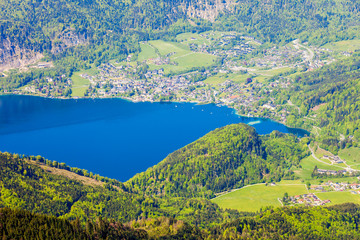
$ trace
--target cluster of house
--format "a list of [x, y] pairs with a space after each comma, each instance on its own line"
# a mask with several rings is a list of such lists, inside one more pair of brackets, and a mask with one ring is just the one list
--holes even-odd
[[305, 194], [301, 195], [291, 196], [289, 199], [291, 204], [304, 204], [310, 206], [321, 206], [331, 202], [330, 200], [322, 200], [317, 197], [314, 193], [308, 193], [310, 194]]
[[319, 174], [332, 175], [342, 175], [346, 173], [348, 171], [344, 169], [342, 170], [337, 170], [339, 171], [333, 170], [322, 169], [318, 169], [315, 171]]
[[[342, 191], [351, 190], [355, 192], [353, 193], [360, 193], [360, 184], [358, 183], [351, 183], [353, 184], [347, 183], [341, 183], [329, 181], [324, 183], [323, 183], [320, 185], [315, 185], [311, 186], [312, 191], [313, 190], [325, 192], [330, 191]], [[356, 192], [353, 190], [357, 190]]]
[[170, 59], [169, 57], [160, 57], [156, 58], [151, 58], [147, 60], [147, 63], [151, 64], [160, 65], [164, 65], [171, 64]]
[[288, 46], [284, 46], [280, 47], [274, 47], [263, 51], [264, 56], [260, 58], [255, 58], [250, 60], [248, 64], [251, 65], [264, 68], [265, 67], [270, 68], [279, 67], [290, 66], [294, 67], [298, 65], [303, 62], [302, 56], [303, 50], [295, 49]]
[[[248, 43], [252, 42], [260, 46], [262, 43], [254, 38], [245, 36], [241, 36], [236, 33], [228, 33], [221, 36], [216, 37], [211, 34], [204, 33], [199, 35], [208, 41], [200, 45], [191, 44], [189, 45], [192, 50], [199, 51], [207, 53], [224, 58], [226, 60], [230, 59], [230, 58], [248, 54], [252, 52], [255, 48], [254, 46]], [[194, 37], [190, 40], [196, 40]], [[211, 42], [213, 44], [207, 44]]]
[[[230, 80], [220, 84], [216, 87], [208, 85], [201, 81], [194, 80], [195, 75], [202, 75], [200, 79], [205, 79], [217, 73], [233, 71], [238, 65], [238, 60], [234, 60], [234, 56], [250, 54], [255, 48], [255, 45], [263, 44], [250, 36], [241, 36], [236, 33], [230, 33], [219, 36], [212, 35], [211, 33], [205, 33], [201, 36], [208, 40], [202, 48], [200, 45], [197, 51], [203, 51], [223, 58], [223, 64], [205, 72], [190, 72], [169, 77], [165, 76], [163, 69], [148, 69], [142, 73], [142, 78], [137, 75], [140, 65], [135, 65], [130, 63], [133, 56], [129, 55], [126, 62], [120, 66], [116, 66], [110, 63], [103, 64], [98, 67], [99, 73], [94, 76], [87, 74], [82, 74], [81, 77], [89, 79], [92, 91], [89, 91], [89, 97], [120, 97], [135, 101], [158, 101], [165, 100], [206, 103], [213, 102], [233, 107], [242, 114], [247, 112], [248, 116], [265, 115], [284, 122], [286, 121], [287, 110], [283, 109], [281, 112], [277, 112], [277, 105], [267, 96], [275, 89], [288, 87], [291, 83], [286, 78], [282, 78], [270, 83], [261, 83], [254, 81], [249, 81], [244, 85], [236, 83]], [[297, 58], [300, 50], [295, 50], [287, 46], [285, 47], [273, 48], [266, 50], [264, 58], [252, 60], [252, 64], [262, 67], [279, 67], [289, 63], [288, 59]], [[159, 65], [163, 65], [170, 64], [170, 54], [154, 59], [149, 59], [150, 62]], [[323, 170], [319, 169], [318, 173], [333, 174], [339, 174], [339, 171]], [[47, 93], [46, 87], [42, 87], [41, 91]], [[66, 87], [71, 87], [71, 82], [64, 85]], [[32, 88], [28, 91], [39, 91], [35, 88]], [[242, 70], [247, 72], [247, 67]], [[54, 87], [51, 83], [48, 87]], [[42, 65], [38, 67], [47, 67]], [[266, 101], [262, 100], [266, 97]]]
[[338, 156], [333, 156], [325, 155], [321, 158], [329, 160], [333, 163], [338, 164], [345, 162], [343, 161], [345, 160], [343, 160]]
[[80, 76], [89, 80], [92, 87], [97, 90], [89, 97], [122, 97], [134, 101], [158, 101], [165, 97], [165, 98], [171, 96], [171, 100], [176, 101], [194, 101], [204, 103], [213, 102], [213, 93], [211, 90], [204, 88], [206, 84], [201, 81], [193, 81], [194, 75], [204, 74], [208, 74], [207, 70], [205, 73], [193, 72], [168, 77], [164, 76], [163, 69], [147, 71], [144, 75], [146, 79], [135, 79], [131, 77], [135, 69], [130, 65], [116, 67], [110, 63], [99, 67], [99, 73], [95, 76], [91, 76], [87, 74], [83, 74]]
[[36, 79], [30, 84], [26, 86], [21, 90], [14, 90], [13, 93], [18, 94], [26, 93], [37, 94], [48, 97], [56, 97], [65, 96], [70, 94], [69, 89], [71, 89], [72, 83], [71, 79], [66, 77], [66, 75], [63, 75], [58, 77], [54, 78], [47, 77], [43, 79]]
[[286, 122], [286, 109], [278, 113], [277, 108], [273, 101], [269, 101], [260, 105], [257, 103], [267, 96], [266, 92], [269, 93], [275, 89], [286, 87], [290, 84], [285, 78], [277, 80], [269, 84], [262, 83], [255, 81], [251, 81], [247, 84], [242, 85], [230, 80], [220, 83], [216, 87], [208, 85], [202, 81], [194, 81], [194, 75], [200, 75], [204, 78], [211, 76], [220, 71], [216, 69], [211, 72], [207, 70], [203, 72], [191, 72], [168, 77], [164, 75], [164, 69], [152, 70], [148, 70], [144, 75], [145, 79], [136, 79], [132, 76], [136, 70], [134, 66], [127, 64], [119, 66], [115, 66], [110, 64], [104, 64], [98, 67], [100, 73], [95, 76], [91, 76], [87, 74], [80, 75], [89, 80], [92, 87], [97, 91], [93, 91], [89, 97], [120, 97], [135, 101], [160, 101], [165, 98], [165, 100], [171, 96], [171, 101], [208, 103], [211, 102], [236, 108], [241, 113], [240, 109], [252, 116], [260, 114], [265, 110], [271, 114], [276, 115], [279, 120]]

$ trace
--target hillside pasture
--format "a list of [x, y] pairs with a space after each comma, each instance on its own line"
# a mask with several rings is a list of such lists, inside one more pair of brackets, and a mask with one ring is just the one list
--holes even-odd
[[350, 147], [352, 148], [346, 148], [339, 151], [339, 154], [338, 154], [341, 159], [345, 160], [348, 165], [356, 169], [360, 169], [360, 148], [354, 147]]
[[75, 97], [83, 97], [85, 93], [87, 88], [88, 88], [90, 84], [89, 80], [86, 79], [81, 77], [80, 75], [81, 73], [77, 72], [79, 73], [74, 73], [72, 77], [71, 78], [73, 84], [72, 85], [72, 96]]
[[263, 184], [251, 185], [245, 187], [226, 194], [220, 196], [211, 200], [217, 204], [224, 209], [236, 209], [240, 211], [249, 211], [254, 212], [258, 211], [263, 207], [269, 206], [280, 207], [281, 205], [278, 199], [283, 197], [286, 192], [290, 196], [304, 194], [309, 193], [304, 184], [302, 184], [297, 181], [289, 181], [285, 184], [280, 183], [273, 186]]
[[[151, 70], [163, 68], [165, 73], [165, 74], [174, 73], [184, 72], [189, 71], [193, 68], [200, 67], [207, 67], [213, 64], [216, 58], [216, 57], [210, 54], [197, 52], [192, 52], [187, 46], [180, 43], [174, 42], [168, 42], [160, 40], [156, 40], [154, 41], [150, 41], [141, 45], [142, 49], [141, 53], [139, 55], [138, 60], [146, 60], [150, 58], [162, 57], [164, 58], [169, 57], [170, 61], [170, 64], [165, 64], [157, 65], [151, 62], [147, 62]], [[161, 55], [157, 57], [157, 53]]]
[[337, 170], [336, 171], [344, 169], [339, 166], [335, 165], [329, 165], [318, 161], [311, 156], [308, 157], [303, 159], [300, 161], [301, 168], [299, 168], [293, 169], [296, 175], [303, 179], [311, 179], [311, 175], [316, 165], [319, 169], [333, 170]]
[[345, 51], [352, 52], [356, 50], [360, 49], [360, 41], [359, 39], [355, 39], [353, 40], [349, 40], [341, 41], [330, 43], [324, 45], [323, 48], [329, 49], [335, 51]]
[[350, 192], [321, 192], [315, 194], [322, 200], [329, 200], [332, 202], [326, 205], [332, 205], [346, 203], [350, 202], [358, 204], [360, 204], [360, 195], [358, 194], [353, 194]]
[[154, 47], [147, 43], [140, 43], [141, 51], [138, 56], [138, 61], [142, 62], [143, 61], [151, 58], [155, 58], [159, 56], [157, 54]]

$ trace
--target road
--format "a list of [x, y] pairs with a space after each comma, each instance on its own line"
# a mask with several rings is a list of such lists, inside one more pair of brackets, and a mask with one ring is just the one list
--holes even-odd
[[293, 41], [294, 46], [296, 49], [303, 48], [307, 50], [307, 52], [304, 52], [305, 58], [307, 61], [312, 62], [313, 59], [315, 55], [313, 51], [308, 47], [305, 46], [301, 44], [300, 43], [299, 39], [297, 39]]
[[312, 157], [316, 160], [324, 164], [332, 166], [332, 165], [336, 166], [340, 168], [342, 168], [348, 171], [358, 171], [360, 170], [352, 169], [344, 160], [343, 162], [345, 166], [346, 164], [346, 167], [341, 167], [343, 166], [334, 165], [332, 162], [331, 164], [323, 161], [316, 157], [315, 152], [314, 154], [313, 148], [312, 150], [309, 144], [308, 147], [312, 154]]

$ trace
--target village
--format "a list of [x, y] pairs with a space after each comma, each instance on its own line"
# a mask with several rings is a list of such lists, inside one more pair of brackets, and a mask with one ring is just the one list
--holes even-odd
[[102, 98], [119, 97], [137, 102], [142, 101], [148, 101], [152, 102], [159, 101], [189, 102], [206, 103], [213, 103], [232, 107], [248, 116], [253, 116], [266, 111], [268, 114], [277, 115], [280, 120], [286, 122], [286, 110], [277, 114], [277, 107], [267, 95], [275, 89], [288, 87], [291, 83], [285, 78], [276, 80], [269, 84], [253, 81], [250, 77], [245, 84], [240, 84], [230, 80], [220, 83], [215, 87], [197, 79], [205, 79], [215, 73], [208, 70], [202, 72], [197, 71], [171, 76], [165, 76], [163, 69], [146, 71], [143, 79], [135, 79], [131, 77], [133, 72], [137, 70], [129, 64], [125, 66], [117, 67], [110, 63], [99, 67], [100, 73], [95, 76], [84, 74], [80, 76], [90, 81], [91, 86], [86, 94], [89, 97]]
[[322, 206], [332, 202], [329, 200], [321, 200], [317, 195], [316, 197], [316, 192], [349, 192], [353, 194], [360, 194], [360, 183], [333, 182], [329, 180], [318, 185], [311, 185], [309, 190], [313, 191], [311, 193], [299, 195], [291, 196], [285, 196], [281, 199], [278, 200], [285, 205], [291, 206], [299, 204], [303, 204], [307, 206]]
[[[319, 56], [327, 51], [313, 47], [308, 47], [295, 41], [284, 46], [278, 46], [259, 48], [264, 44], [250, 36], [244, 36], [230, 32], [217, 37], [215, 33], [206, 32], [198, 35], [204, 40], [199, 43], [192, 43], [198, 39], [194, 36], [189, 39], [180, 41], [191, 49], [192, 53], [206, 53], [221, 59], [220, 62], [209, 67], [197, 67], [185, 72], [170, 74], [163, 68], [179, 64], [171, 59], [175, 52], [170, 52], [164, 55], [160, 55], [156, 58], [150, 58], [141, 62], [133, 62], [131, 54], [124, 62], [108, 62], [97, 67], [97, 74], [81, 73], [80, 77], [90, 82], [83, 97], [98, 98], [108, 98], [117, 97], [136, 102], [143, 101], [158, 102], [163, 101], [207, 103], [213, 103], [234, 108], [239, 114], [251, 117], [258, 116], [274, 119], [285, 124], [289, 109], [277, 105], [271, 95], [271, 91], [291, 87], [293, 81], [285, 76], [277, 75], [272, 79], [268, 71], [280, 69], [306, 69], [310, 70], [324, 65], [332, 61], [331, 57], [327, 58]], [[72, 79], [61, 77], [56, 79], [48, 78], [44, 80], [35, 80], [24, 87], [13, 91], [18, 94], [32, 94], [50, 97], [71, 97]], [[203, 81], [220, 74], [241, 76], [246, 80], [238, 81], [229, 77], [218, 83], [213, 84]], [[264, 78], [269, 80], [257, 80], [258, 75]], [[38, 68], [49, 67], [41, 63]], [[150, 68], [149, 65], [156, 66]]]
[[[283, 46], [268, 48], [259, 53], [253, 54], [254, 50], [261, 46], [261, 42], [250, 36], [241, 36], [234, 33], [225, 34], [217, 39], [210, 33], [204, 33], [199, 35], [206, 40], [201, 44], [195, 44], [191, 42], [197, 39], [193, 37], [187, 41], [193, 51], [211, 54], [222, 59], [222, 64], [203, 69], [197, 69], [180, 74], [167, 74], [161, 66], [168, 64], [177, 64], [169, 60], [173, 52], [155, 59], [151, 59], [134, 65], [130, 63], [130, 57], [126, 63], [119, 66], [109, 63], [99, 66], [99, 74], [92, 76], [85, 74], [81, 77], [88, 79], [91, 85], [86, 94], [87, 97], [98, 97], [102, 98], [113, 97], [119, 97], [134, 101], [166, 101], [208, 103], [213, 103], [234, 108], [239, 114], [249, 116], [259, 116], [271, 118], [284, 123], [289, 110], [278, 106], [270, 96], [272, 91], [283, 88], [291, 87], [293, 81], [286, 77], [279, 76], [269, 81], [259, 81], [255, 78], [259, 73], [254, 69], [274, 69], [287, 67], [294, 69], [300, 68], [309, 70], [320, 67], [334, 60], [330, 57], [326, 58], [319, 57], [327, 50], [302, 45], [296, 41], [290, 44]], [[249, 76], [244, 82], [235, 81], [230, 78], [215, 85], [202, 81], [218, 74], [227, 74], [229, 73], [241, 73]], [[158, 65], [158, 69], [150, 69], [147, 65], [151, 63]]]
[[44, 79], [38, 80], [40, 79], [35, 79], [32, 83], [23, 87], [19, 89], [13, 90], [14, 95], [15, 94], [25, 94], [23, 93], [39, 95], [46, 97], [51, 97], [66, 98], [71, 96], [71, 92], [72, 82], [70, 78], [66, 78], [66, 77], [67, 76], [63, 75], [61, 76], [56, 78], [52, 78], [48, 77]]
[[353, 183], [337, 182], [333, 182], [329, 180], [328, 182], [322, 183], [319, 185], [313, 185], [309, 188], [312, 190], [324, 192], [336, 191], [339, 192], [350, 190], [351, 193], [356, 194], [360, 194], [360, 183]]
[[313, 193], [309, 193], [309, 194], [298, 195], [289, 197], [287, 200], [288, 201], [284, 201], [285, 205], [290, 205], [303, 204], [307, 206], [322, 206], [328, 203], [332, 203], [331, 202], [330, 200], [322, 200]]

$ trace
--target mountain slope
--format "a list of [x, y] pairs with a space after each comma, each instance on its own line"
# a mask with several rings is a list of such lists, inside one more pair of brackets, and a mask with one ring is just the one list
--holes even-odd
[[67, 177], [51, 174], [38, 166], [13, 155], [5, 153], [0, 153], [0, 207], [4, 207], [19, 208], [38, 213], [48, 214], [56, 216], [65, 216], [71, 219], [89, 217], [94, 218], [98, 216], [109, 217], [123, 221], [127, 221], [135, 218], [141, 215], [141, 203], [144, 199], [134, 194], [127, 193], [121, 190], [114, 188], [106, 189], [105, 187], [84, 185], [83, 183], [77, 180], [72, 180]]
[[229, 0], [225, 1], [211, 0], [201, 1], [183, 0], [166, 1], [142, 0], [136, 1], [114, 0], [109, 1], [93, 0], [61, 0], [57, 1], [33, 0], [0, 0], [0, 71], [16, 68], [20, 68], [37, 62], [41, 59], [54, 65], [56, 69], [36, 69], [36, 67], [25, 73], [16, 71], [7, 73], [5, 77], [0, 79], [0, 91], [7, 92], [25, 85], [33, 80], [44, 81], [48, 78], [53, 78], [57, 82], [62, 80], [64, 76], [71, 77], [73, 72], [98, 66], [103, 63], [113, 60], [124, 61], [130, 54], [132, 60], [136, 60], [136, 56], [140, 51], [139, 42], [157, 39], [174, 40], [177, 34], [185, 32], [202, 32], [210, 30], [241, 32], [264, 42], [269, 42], [277, 44], [284, 44], [298, 38], [311, 44], [321, 45], [330, 42], [360, 37], [359, 30], [360, 21], [359, 4], [355, 1], [342, 0], [322, 1], [308, 0], [268, 1], [237, 1]]
[[288, 99], [299, 107], [300, 111], [287, 105], [286, 108], [290, 108], [290, 113], [287, 119], [287, 124], [290, 126], [306, 128], [311, 131], [315, 127], [315, 132], [323, 146], [334, 153], [346, 146], [356, 145], [360, 138], [360, 101], [358, 93], [360, 90], [360, 53], [354, 53], [351, 57], [340, 60], [316, 70], [302, 73], [295, 76], [295, 82], [291, 88], [273, 94], [279, 103], [284, 102], [286, 103]]
[[[46, 214], [72, 220], [78, 218], [83, 224], [88, 219], [93, 220], [99, 217], [125, 222], [142, 218], [156, 218], [160, 216], [173, 217], [195, 225], [205, 227], [211, 224], [221, 223], [225, 219], [233, 219], [239, 216], [238, 211], [224, 211], [217, 205], [205, 199], [174, 198], [170, 199], [147, 198], [140, 194], [128, 192], [118, 181], [96, 175], [90, 179], [88, 171], [75, 168], [70, 168], [62, 164], [42, 159], [34, 161], [26, 157], [22, 158], [15, 154], [0, 153], [0, 208], [5, 207], [28, 210], [34, 213]], [[94, 180], [101, 179], [108, 183]]]
[[255, 129], [245, 124], [233, 124], [213, 131], [196, 141], [172, 153], [161, 162], [155, 166], [142, 173], [136, 175], [126, 183], [129, 188], [149, 196], [153, 195], [160, 196], [203, 197], [209, 198], [214, 196], [214, 193], [244, 186], [250, 184], [268, 181], [279, 181], [282, 177], [292, 178], [293, 176], [291, 172], [284, 170], [289, 168], [293, 165], [299, 164], [300, 159], [307, 155], [307, 150], [301, 145], [296, 137], [275, 132], [269, 136], [261, 137], [255, 132]]
[[232, 11], [221, 15], [217, 22], [222, 29], [245, 30], [250, 34], [264, 41], [277, 42], [288, 42], [292, 39], [300, 38], [304, 41], [308, 41], [313, 44], [321, 45], [329, 41], [352, 38], [359, 35], [360, 5], [358, 1], [334, 0], [270, 0], [268, 1], [256, 0], [237, 1], [233, 6]]
[[231, 221], [218, 226], [202, 229], [172, 218], [141, 219], [125, 225], [119, 222], [104, 220], [100, 218], [95, 222], [88, 220], [85, 227], [80, 225], [78, 221], [70, 221], [44, 215], [33, 214], [27, 211], [20, 210], [0, 209], [0, 236], [4, 239], [19, 239], [23, 238], [28, 239], [78, 239], [360, 239], [358, 228], [359, 216], [359, 205], [351, 204], [343, 204], [330, 207], [315, 207], [311, 208], [301, 207], [297, 207], [270, 209], [261, 213], [257, 217], [240, 218], [234, 221]]

